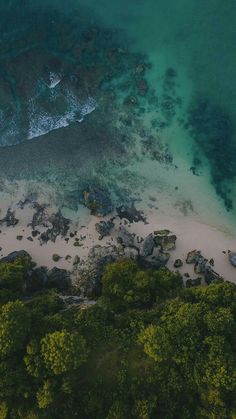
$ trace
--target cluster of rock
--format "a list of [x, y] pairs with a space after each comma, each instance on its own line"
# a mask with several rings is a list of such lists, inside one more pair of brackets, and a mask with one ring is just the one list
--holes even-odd
[[186, 264], [194, 264], [194, 272], [199, 275], [202, 275], [204, 278], [206, 283], [209, 284], [213, 281], [222, 281], [223, 279], [218, 273], [213, 270], [212, 266], [214, 262], [211, 259], [210, 261], [202, 256], [201, 252], [197, 250], [193, 250], [188, 253], [186, 260]]
[[73, 274], [73, 283], [80, 291], [83, 296], [93, 297], [100, 294], [101, 286], [101, 279], [104, 268], [107, 264], [123, 258], [130, 258], [138, 261], [141, 267], [158, 268], [165, 266], [170, 258], [170, 254], [168, 252], [175, 249], [176, 237], [168, 230], [160, 230], [150, 234], [144, 239], [138, 237], [134, 234], [130, 233], [124, 226], [121, 226], [118, 233], [117, 239], [118, 245], [101, 246], [99, 245], [94, 246], [89, 252], [87, 259], [77, 267]]
[[69, 271], [55, 267], [51, 269], [47, 269], [46, 267], [35, 267], [31, 257], [26, 251], [22, 250], [20, 251], [15, 251], [11, 253], [7, 256], [0, 259], [0, 263], [8, 263], [13, 262], [18, 259], [28, 259], [30, 268], [27, 272], [24, 286], [24, 290], [28, 292], [34, 292], [39, 291], [45, 288], [48, 289], [55, 288], [61, 291], [65, 291], [69, 289], [71, 285], [71, 275]]
[[47, 230], [39, 234], [39, 239], [41, 244], [47, 243], [49, 241], [55, 242], [57, 237], [59, 236], [65, 237], [69, 231], [70, 225], [70, 220], [64, 217], [63, 216], [60, 210], [56, 213], [48, 215], [46, 210], [46, 206], [35, 203], [35, 207], [36, 211], [33, 216], [32, 221], [29, 225], [33, 227], [33, 231], [37, 232], [37, 227], [43, 227]]
[[4, 218], [0, 220], [0, 225], [6, 224], [5, 225], [8, 227], [17, 225], [19, 221], [15, 216], [15, 212], [13, 211], [9, 208]]

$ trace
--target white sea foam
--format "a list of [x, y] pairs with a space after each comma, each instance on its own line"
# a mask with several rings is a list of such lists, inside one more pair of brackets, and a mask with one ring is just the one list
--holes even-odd
[[[65, 127], [69, 125], [73, 122], [82, 122], [85, 117], [96, 109], [96, 101], [92, 97], [88, 97], [83, 103], [80, 99], [68, 89], [64, 92], [63, 98], [66, 104], [66, 111], [62, 113], [53, 109], [53, 112], [46, 112], [43, 108], [39, 106], [37, 102], [33, 98], [29, 102], [28, 110], [29, 116], [29, 130], [27, 138], [29, 140], [46, 134], [54, 130], [59, 129]], [[60, 100], [60, 93], [58, 93], [54, 90], [51, 90], [49, 100], [53, 106], [53, 105], [59, 97]]]

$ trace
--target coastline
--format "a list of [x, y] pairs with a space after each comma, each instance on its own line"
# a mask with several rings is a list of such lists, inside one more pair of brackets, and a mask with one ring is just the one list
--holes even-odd
[[[208, 224], [193, 220], [189, 217], [174, 215], [164, 215], [150, 208], [145, 211], [145, 220], [130, 222], [114, 214], [102, 218], [90, 214], [88, 209], [84, 210], [83, 218], [76, 218], [71, 222], [66, 236], [57, 235], [55, 241], [49, 240], [42, 244], [38, 237], [32, 237], [32, 228], [29, 224], [35, 211], [29, 204], [23, 208], [15, 208], [15, 217], [20, 221], [14, 226], [1, 225], [0, 244], [2, 249], [0, 253], [2, 258], [14, 251], [23, 250], [27, 251], [38, 266], [45, 266], [49, 268], [57, 267], [72, 272], [75, 268], [73, 261], [77, 255], [80, 259], [79, 266], [85, 262], [91, 249], [95, 246], [119, 246], [117, 239], [120, 227], [123, 226], [128, 232], [133, 234], [137, 237], [145, 239], [151, 233], [158, 230], [168, 229], [177, 236], [176, 249], [170, 251], [170, 258], [166, 265], [169, 269], [174, 270], [174, 260], [181, 259], [184, 265], [178, 269], [181, 274], [192, 279], [199, 277], [194, 271], [193, 265], [185, 263], [188, 252], [195, 250], [200, 250], [204, 258], [214, 259], [214, 270], [226, 280], [236, 283], [236, 269], [230, 263], [228, 257], [228, 250], [236, 251], [236, 235], [215, 228]], [[99, 234], [96, 230], [95, 224], [103, 220], [107, 221], [112, 219], [114, 226], [108, 235], [99, 240]], [[43, 232], [48, 226], [41, 226], [37, 227], [38, 234]], [[59, 261], [53, 261], [53, 255], [59, 255]], [[54, 209], [50, 208], [48, 214], [52, 213]], [[1, 219], [5, 211], [1, 210]]]

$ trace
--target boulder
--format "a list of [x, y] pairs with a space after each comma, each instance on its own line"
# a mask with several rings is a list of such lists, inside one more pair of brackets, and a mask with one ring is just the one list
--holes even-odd
[[90, 187], [89, 189], [83, 192], [84, 198], [84, 205], [91, 210], [91, 214], [100, 217], [106, 216], [107, 215], [113, 211], [113, 206], [109, 196], [106, 192], [98, 188], [96, 188]]
[[56, 267], [52, 268], [49, 272], [48, 270], [47, 276], [46, 287], [49, 288], [55, 288], [61, 291], [63, 291], [69, 289], [71, 285], [70, 272], [64, 269], [60, 269]]
[[198, 262], [199, 258], [203, 257], [201, 256], [201, 252], [197, 250], [193, 250], [191, 251], [187, 254], [186, 263], [189, 264], [194, 264]]
[[111, 230], [114, 228], [115, 224], [110, 220], [108, 221], [100, 221], [100, 222], [95, 224], [95, 228], [97, 232], [98, 232], [100, 236], [99, 235], [99, 240], [102, 240], [105, 236], [109, 236]]
[[162, 251], [167, 251], [174, 250], [176, 246], [176, 242], [177, 238], [176, 235], [172, 234], [169, 230], [161, 230], [153, 232], [155, 236], [154, 239], [155, 245], [160, 247]]
[[176, 259], [174, 263], [174, 267], [177, 268], [179, 268], [183, 266], [183, 263], [181, 259]]
[[130, 247], [126, 247], [125, 249], [124, 247], [124, 257], [128, 259], [130, 259], [137, 260], [139, 256], [139, 252], [138, 249]]
[[35, 292], [39, 291], [44, 287], [47, 282], [48, 277], [47, 276], [47, 271], [48, 271], [46, 267], [39, 267], [28, 272], [26, 282], [26, 287], [25, 287], [27, 292]]
[[119, 243], [126, 247], [133, 247], [134, 245], [134, 234], [132, 234], [123, 226], [122, 225], [119, 229], [119, 231], [117, 239], [118, 243]]
[[29, 253], [24, 250], [19, 250], [21, 251], [15, 251], [0, 259], [0, 262], [5, 262], [3, 263], [10, 262], [8, 263], [13, 262], [18, 259], [26, 258], [30, 261], [32, 260], [31, 255], [30, 257]]
[[210, 265], [207, 265], [205, 269], [204, 276], [204, 278], [206, 282], [208, 285], [212, 282], [215, 281], [220, 282], [218, 281], [222, 282], [224, 281], [222, 277], [216, 272], [214, 271]]
[[201, 285], [201, 281], [202, 281], [201, 277], [199, 277], [195, 279], [190, 279], [190, 278], [186, 280], [186, 287], [188, 288], [197, 286]]
[[170, 254], [165, 252], [159, 251], [160, 252], [156, 255], [148, 258], [140, 258], [139, 261], [139, 265], [144, 268], [149, 268], [158, 269], [165, 266], [169, 260], [170, 256]]
[[124, 256], [124, 250], [122, 246], [102, 246], [98, 245], [90, 249], [88, 256], [85, 262], [81, 263], [76, 269], [73, 276], [73, 285], [79, 288], [81, 295], [89, 298], [100, 295], [101, 291], [101, 279], [104, 269], [107, 264], [118, 260]]
[[197, 261], [194, 266], [194, 272], [197, 274], [204, 274], [207, 268], [207, 266], [208, 260], [203, 257], [204, 256], [199, 256]]
[[233, 252], [229, 251], [228, 253], [228, 257], [230, 262], [233, 267], [236, 267], [236, 252]]
[[153, 234], [149, 234], [144, 240], [141, 244], [140, 249], [140, 256], [142, 257], [146, 257], [152, 255], [155, 245], [155, 240], [154, 242]]

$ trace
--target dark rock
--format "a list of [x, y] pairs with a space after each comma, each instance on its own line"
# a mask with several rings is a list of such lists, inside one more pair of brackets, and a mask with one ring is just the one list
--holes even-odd
[[73, 243], [73, 246], [78, 247], [84, 246], [83, 245], [78, 239], [74, 241], [76, 242]]
[[61, 211], [56, 212], [58, 213], [53, 214], [49, 217], [48, 218], [47, 222], [52, 226], [49, 228], [44, 232], [40, 235], [39, 239], [41, 243], [47, 243], [50, 239], [50, 241], [55, 242], [57, 237], [60, 235], [60, 236], [65, 237], [67, 234], [70, 227], [70, 220], [62, 216]]
[[39, 234], [41, 233], [37, 230], [32, 230], [32, 234], [31, 232], [33, 238], [34, 237], [35, 237]]
[[236, 267], [236, 252], [233, 252], [229, 251], [228, 254], [229, 260], [232, 266]]
[[0, 262], [5, 262], [3, 263], [9, 262], [13, 262], [18, 259], [26, 258], [30, 261], [32, 260], [31, 255], [30, 257], [29, 253], [24, 250], [19, 250], [21, 251], [15, 251], [0, 259]]
[[119, 230], [119, 231], [117, 239], [118, 243], [119, 243], [126, 247], [133, 247], [134, 245], [134, 234], [132, 234], [126, 230], [127, 229], [123, 226], [121, 226]]
[[223, 278], [210, 267], [212, 266], [207, 265], [205, 269], [204, 276], [204, 278], [206, 282], [208, 285], [214, 281], [221, 282], [223, 282]]
[[189, 252], [186, 259], [186, 263], [189, 264], [194, 264], [198, 262], [199, 258], [203, 257], [201, 256], [201, 252], [197, 250], [193, 250]]
[[53, 253], [52, 258], [54, 262], [58, 262], [61, 258], [58, 254], [54, 254]]
[[195, 264], [194, 268], [194, 272], [197, 274], [203, 274], [205, 273], [208, 261], [208, 260], [203, 257], [204, 256], [199, 256], [197, 262]]
[[155, 246], [154, 237], [153, 239], [153, 234], [149, 234], [144, 240], [141, 245], [140, 248], [140, 256], [142, 257], [146, 257], [152, 255]]
[[177, 268], [179, 268], [183, 266], [183, 263], [181, 259], [176, 259], [174, 263], [174, 267]]
[[165, 266], [169, 260], [170, 256], [170, 254], [165, 252], [159, 251], [159, 253], [151, 258], [139, 258], [139, 265], [144, 268], [149, 268], [158, 269]]
[[214, 260], [212, 257], [209, 261], [209, 264], [212, 266], [216, 265], [215, 264]]
[[33, 239], [30, 235], [29, 237], [28, 235], [27, 240], [33, 242]]
[[84, 194], [84, 205], [91, 210], [91, 214], [100, 217], [105, 216], [113, 211], [113, 206], [111, 201], [110, 198], [106, 192], [98, 188], [96, 188], [90, 187], [88, 191], [84, 191], [83, 196]]
[[13, 211], [9, 208], [4, 218], [0, 220], [0, 225], [4, 224], [8, 227], [17, 225], [19, 221], [15, 216], [15, 212]]
[[111, 230], [114, 228], [115, 224], [111, 221], [110, 220], [108, 221], [100, 221], [100, 222], [95, 224], [95, 228], [97, 232], [98, 232], [100, 236], [99, 235], [99, 240], [102, 240], [105, 236], [109, 236]]
[[124, 251], [122, 247], [110, 246], [105, 246], [103, 247], [98, 245], [89, 250], [88, 257], [83, 265], [82, 263], [78, 269], [77, 267], [77, 275], [73, 282], [75, 286], [79, 288], [80, 291], [83, 296], [92, 297], [101, 295], [101, 279], [104, 268], [107, 264], [115, 261], [123, 257], [124, 257]]
[[31, 292], [35, 292], [39, 291], [44, 288], [44, 287], [46, 284], [48, 279], [47, 276], [47, 271], [48, 271], [46, 267], [38, 267], [40, 268], [36, 268], [28, 272], [26, 282], [26, 291]]
[[117, 215], [118, 215], [120, 219], [127, 219], [130, 223], [142, 221], [145, 223], [146, 223], [146, 219], [141, 211], [138, 211], [135, 207], [133, 203], [131, 207], [126, 207], [122, 206], [117, 208]]
[[23, 239], [23, 236], [21, 235], [17, 235], [16, 238], [19, 242], [20, 241]]
[[197, 286], [201, 285], [201, 281], [203, 280], [199, 277], [195, 279], [187, 279], [186, 283], [186, 287], [188, 288]]
[[63, 291], [69, 289], [71, 285], [70, 273], [66, 270], [57, 268], [58, 267], [54, 267], [54, 268], [49, 271], [48, 270], [47, 277], [46, 288], [55, 288], [61, 291]]
[[136, 85], [138, 90], [139, 95], [144, 96], [146, 96], [148, 92], [149, 89], [147, 81], [145, 79], [141, 78], [136, 81]]
[[77, 254], [74, 258], [73, 263], [74, 266], [77, 266], [80, 262], [80, 258]]
[[162, 251], [168, 251], [173, 250], [175, 249], [177, 237], [168, 230], [161, 230], [159, 231], [155, 231], [154, 233], [155, 237], [154, 238], [155, 244], [156, 246], [160, 246]]

